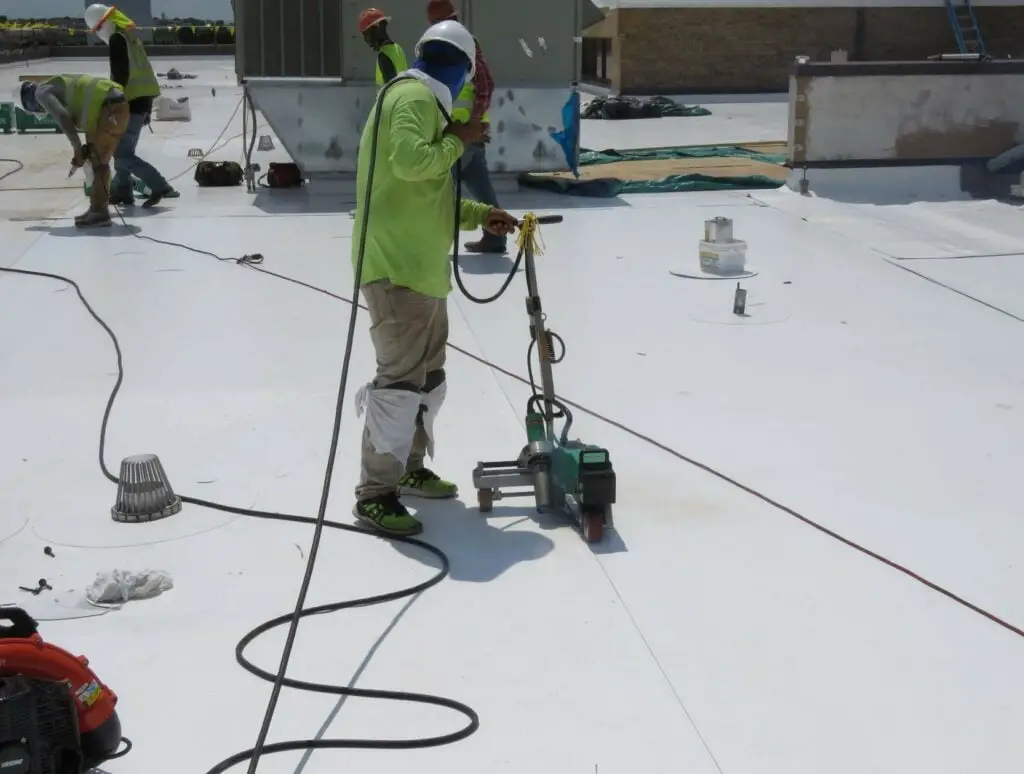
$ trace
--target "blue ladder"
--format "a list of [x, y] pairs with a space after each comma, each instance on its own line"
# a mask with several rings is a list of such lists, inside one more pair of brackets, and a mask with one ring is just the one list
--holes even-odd
[[960, 54], [971, 54], [986, 55], [986, 50], [977, 21], [971, 0], [946, 0], [947, 10]]

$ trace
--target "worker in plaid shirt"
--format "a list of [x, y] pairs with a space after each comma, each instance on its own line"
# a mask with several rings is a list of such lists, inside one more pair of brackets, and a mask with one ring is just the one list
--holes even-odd
[[[472, 82], [467, 83], [454, 102], [451, 114], [453, 121], [467, 123], [471, 120], [477, 120], [486, 124], [490, 123], [489, 111], [494, 85], [493, 77], [477, 40], [475, 74]], [[477, 201], [499, 208], [498, 200], [489, 176], [487, 165], [485, 140], [468, 145], [459, 163], [463, 182]], [[467, 251], [477, 253], [506, 253], [506, 237], [484, 232], [478, 241], [466, 243], [464, 247]], [[445, 20], [459, 20], [451, 0], [429, 0], [427, 8], [428, 22], [432, 25]]]

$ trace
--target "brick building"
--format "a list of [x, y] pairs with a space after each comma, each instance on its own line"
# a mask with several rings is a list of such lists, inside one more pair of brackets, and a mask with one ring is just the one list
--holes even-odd
[[[634, 95], [733, 92], [786, 91], [789, 71], [796, 56], [805, 54], [813, 60], [828, 61], [833, 50], [846, 50], [850, 61], [922, 60], [936, 54], [957, 52], [957, 43], [944, 0], [835, 0], [796, 0], [773, 2], [750, 0], [648, 0], [621, 0], [605, 10], [605, 18], [584, 30], [582, 69], [584, 80], [607, 86], [621, 93]], [[989, 56], [1024, 58], [1024, 0], [973, 0], [974, 12]]]

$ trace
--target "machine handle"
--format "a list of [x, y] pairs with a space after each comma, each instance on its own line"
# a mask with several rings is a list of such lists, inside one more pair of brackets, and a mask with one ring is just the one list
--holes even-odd
[[[0, 607], [0, 640], [12, 638], [27, 638], [36, 633], [38, 628], [36, 621], [22, 609], [15, 607]], [[3, 625], [2, 621], [9, 621], [11, 625]]]
[[550, 215], [548, 216], [541, 216], [537, 217], [537, 223], [541, 225], [555, 224], [563, 222], [563, 216], [559, 215]]

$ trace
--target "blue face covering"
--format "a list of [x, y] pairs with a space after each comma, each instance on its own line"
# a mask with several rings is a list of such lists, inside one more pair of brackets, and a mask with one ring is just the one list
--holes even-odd
[[429, 64], [418, 58], [413, 64], [414, 68], [437, 80], [448, 88], [454, 100], [460, 93], [468, 77], [468, 71], [464, 64]]

